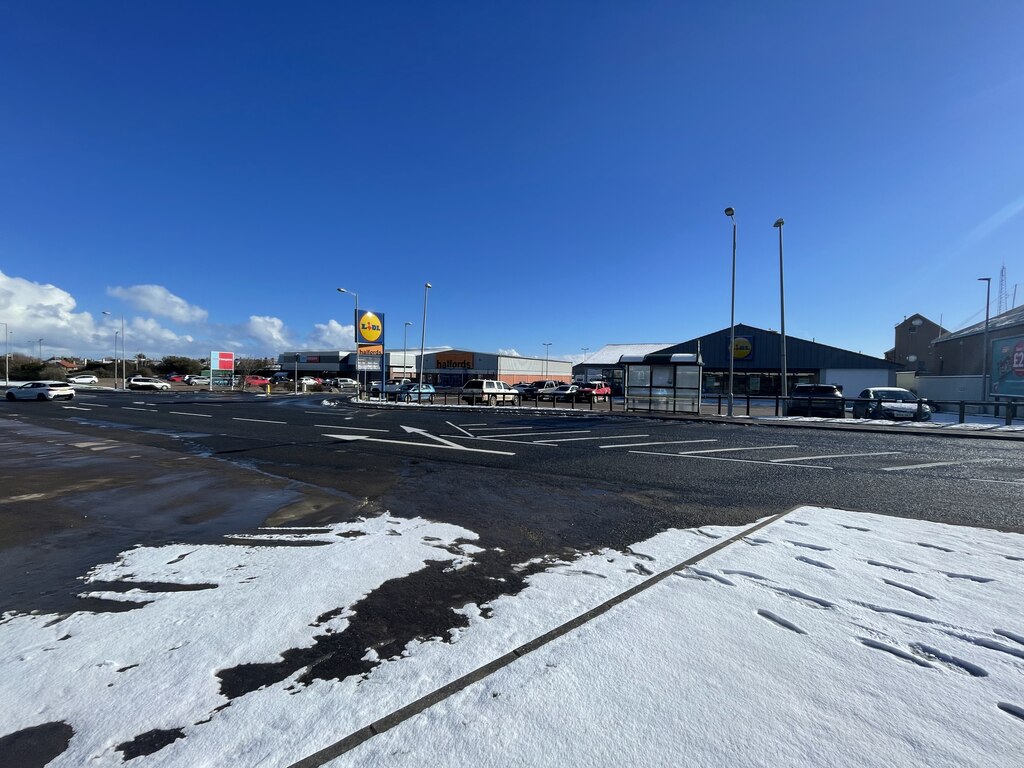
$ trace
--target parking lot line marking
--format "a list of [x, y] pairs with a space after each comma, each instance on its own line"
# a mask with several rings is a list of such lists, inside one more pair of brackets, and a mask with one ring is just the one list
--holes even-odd
[[459, 426], [454, 424], [449, 421], [444, 422], [454, 428], [458, 430], [467, 436], [472, 436], [472, 433], [471, 433]]
[[977, 482], [981, 482], [998, 483], [1005, 484], [1020, 485], [1024, 484], [1024, 480], [1019, 480], [1015, 481], [1009, 480], [987, 479], [973, 478], [968, 479]]
[[353, 426], [339, 425], [321, 424], [313, 424], [314, 427], [324, 428], [360, 430], [364, 431], [386, 433], [390, 430]]
[[771, 445], [767, 446], [741, 447], [730, 448], [708, 449], [693, 451], [682, 451], [677, 455], [686, 455], [731, 452], [740, 451], [763, 450], [789, 448], [797, 448], [797, 445]]
[[888, 451], [886, 452], [854, 453], [821, 455], [769, 460], [773, 462], [796, 462], [808, 460], [854, 457], [879, 456], [884, 455], [892, 455], [899, 454], [899, 451]]
[[240, 421], [251, 422], [265, 423], [274, 424], [287, 424], [287, 422], [281, 421], [266, 420], [237, 417], [232, 417], [232, 420], [236, 420]]
[[454, 450], [511, 456], [517, 455], [513, 452], [472, 448], [451, 444], [417, 442], [377, 438], [361, 435], [348, 435], [326, 434], [323, 436], [344, 441], [351, 441], [374, 442], [387, 444], [404, 445], [423, 448]]
[[683, 444], [700, 443], [717, 442], [717, 439], [697, 439], [695, 440], [683, 440], [673, 441], [651, 442], [628, 444], [623, 444], [605, 445], [599, 446], [600, 449], [613, 448], [644, 447], [649, 446], [660, 445]]
[[207, 414], [203, 414], [188, 412], [175, 412], [171, 411], [169, 414], [194, 416], [197, 417], [212, 418], [212, 415]]
[[970, 459], [958, 461], [933, 462], [929, 463], [891, 467], [884, 467], [880, 469], [883, 471], [894, 471], [907, 470], [945, 466], [949, 466], [972, 463], [980, 463], [992, 461], [999, 461], [999, 459], [985, 458], [981, 459]]
[[830, 470], [835, 469], [831, 466], [802, 464], [790, 464], [760, 460], [755, 460], [739, 459], [726, 457], [699, 455], [695, 455], [688, 453], [669, 453], [631, 450], [629, 453], [661, 456], [676, 458], [683, 458], [718, 461], [758, 464], [768, 466], [782, 467], [785, 466]]
[[596, 440], [619, 439], [626, 439], [647, 437], [650, 435], [644, 434], [639, 434], [637, 435], [607, 436], [597, 436], [570, 438], [561, 438], [550, 440], [540, 440], [534, 441], [540, 443], [557, 443], [577, 441]]
[[503, 436], [499, 437], [473, 436], [454, 435], [444, 435], [443, 437], [458, 439], [486, 441], [498, 442], [511, 444], [534, 445], [539, 445], [547, 447], [560, 447], [552, 442], [547, 442], [507, 439]]

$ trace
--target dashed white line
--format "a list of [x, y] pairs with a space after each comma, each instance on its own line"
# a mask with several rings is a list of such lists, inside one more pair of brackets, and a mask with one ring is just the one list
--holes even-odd
[[314, 427], [338, 429], [348, 429], [372, 432], [378, 432], [385, 433], [390, 431], [386, 429], [378, 429], [354, 426], [337, 425], [321, 424], [313, 424]]
[[669, 441], [651, 442], [628, 444], [618, 444], [597, 446], [601, 449], [614, 448], [645, 447], [659, 445], [684, 444], [700, 443], [717, 442], [717, 439], [696, 439], [694, 440], [685, 440]]
[[159, 412], [155, 409], [145, 408], [141, 408], [126, 406], [122, 406], [122, 409], [127, 410], [139, 411], [148, 412], [152, 412], [154, 413]]
[[77, 410], [84, 411], [89, 411], [92, 409], [90, 408], [75, 406], [62, 406], [63, 409]]
[[207, 414], [203, 414], [188, 412], [177, 412], [171, 411], [167, 413], [178, 415], [184, 415], [191, 416], [208, 418], [212, 418], [212, 415]]
[[629, 453], [644, 455], [652, 455], [669, 457], [674, 458], [703, 460], [758, 464], [766, 466], [782, 467], [787, 466], [811, 469], [831, 470], [835, 468], [828, 466], [804, 464], [790, 464], [760, 460], [752, 460], [740, 459], [716, 456], [696, 455], [685, 453], [669, 453], [631, 450]]
[[971, 459], [956, 461], [935, 462], [912, 465], [899, 466], [895, 467], [884, 467], [880, 469], [883, 471], [894, 471], [918, 469], [945, 466], [951, 466], [972, 463], [982, 463], [992, 461], [999, 461], [999, 459], [983, 458], [981, 459]]
[[268, 420], [247, 418], [237, 417], [232, 417], [232, 421], [233, 420], [248, 422], [252, 422], [274, 424], [279, 424], [283, 425], [288, 423], [287, 422], [281, 421]]
[[559, 438], [550, 440], [542, 439], [533, 441], [539, 443], [556, 443], [593, 440], [624, 439], [640, 438], [650, 436], [645, 434], [639, 434], [637, 435], [607, 436], [597, 436], [570, 438]]
[[899, 454], [899, 451], [890, 451], [886, 452], [857, 453], [839, 454], [835, 454], [810, 456], [769, 460], [773, 462], [795, 462], [809, 460], [854, 457], [862, 457], [873, 456], [892, 455]]
[[797, 445], [770, 445], [768, 446], [740, 447], [728, 448], [708, 449], [693, 451], [683, 451], [678, 453], [678, 455], [684, 455], [703, 454], [727, 452], [745, 451], [760, 450], [797, 448]]

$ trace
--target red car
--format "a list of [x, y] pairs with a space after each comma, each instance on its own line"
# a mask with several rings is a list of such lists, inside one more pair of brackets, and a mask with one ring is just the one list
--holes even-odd
[[167, 376], [167, 381], [172, 382], [181, 382], [185, 379], [185, 375], [179, 374], [174, 374]]
[[577, 398], [588, 400], [592, 402], [603, 400], [607, 400], [611, 395], [611, 388], [606, 382], [600, 381], [592, 381], [579, 384], [579, 390], [577, 393]]
[[245, 376], [244, 382], [246, 386], [264, 387], [270, 383], [270, 380], [266, 377], [254, 375]]

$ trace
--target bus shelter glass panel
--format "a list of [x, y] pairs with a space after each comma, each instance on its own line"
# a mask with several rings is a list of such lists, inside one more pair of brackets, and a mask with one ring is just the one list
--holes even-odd
[[627, 410], [647, 409], [650, 398], [651, 374], [651, 365], [628, 365], [627, 370], [627, 385], [625, 406]]

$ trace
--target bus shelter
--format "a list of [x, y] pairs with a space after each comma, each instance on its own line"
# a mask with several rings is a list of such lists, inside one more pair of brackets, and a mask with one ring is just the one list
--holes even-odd
[[625, 410], [634, 411], [682, 413], [699, 413], [701, 404], [701, 385], [703, 364], [699, 353], [681, 353], [669, 354], [655, 353], [634, 356], [624, 355], [619, 360], [625, 370]]

